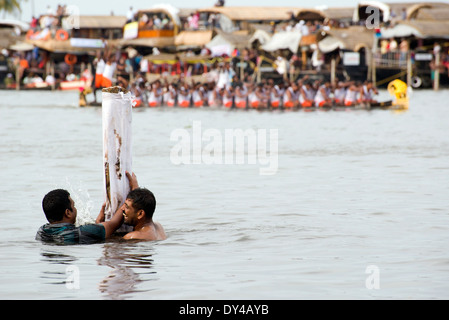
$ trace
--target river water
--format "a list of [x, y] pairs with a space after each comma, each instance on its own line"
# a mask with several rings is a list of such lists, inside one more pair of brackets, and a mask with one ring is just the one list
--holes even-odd
[[[61, 187], [70, 190], [81, 218], [85, 222], [95, 218], [103, 201], [101, 108], [77, 108], [77, 93], [68, 92], [0, 92], [0, 160], [2, 177], [0, 215], [0, 299], [157, 299], [166, 300], [189, 299], [263, 299], [286, 300], [309, 299], [449, 299], [449, 91], [414, 91], [409, 111], [401, 113], [383, 110], [365, 111], [269, 112], [197, 109], [133, 109], [133, 168], [141, 185], [154, 191], [158, 203], [154, 218], [164, 226], [169, 239], [159, 242], [129, 242], [113, 239], [101, 244], [81, 246], [59, 246], [43, 244], [34, 240], [37, 229], [46, 222], [41, 206], [42, 197], [52, 189]], [[259, 130], [277, 129], [278, 156], [276, 174], [262, 175], [260, 163], [228, 164], [175, 164], [170, 155], [177, 142], [169, 138], [177, 131], [191, 132], [199, 122], [203, 130], [212, 129], [224, 135], [225, 129]], [[381, 92], [381, 98], [388, 98], [387, 92]]]

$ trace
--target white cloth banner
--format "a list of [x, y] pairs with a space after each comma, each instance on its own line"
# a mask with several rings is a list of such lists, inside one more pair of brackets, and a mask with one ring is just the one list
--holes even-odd
[[274, 34], [270, 40], [265, 43], [262, 47], [262, 49], [269, 52], [273, 52], [277, 50], [284, 49], [289, 49], [293, 54], [298, 52], [300, 42], [302, 37], [300, 32], [294, 31], [286, 31], [284, 32], [279, 32]]
[[131, 93], [114, 93], [102, 92], [102, 113], [103, 135], [103, 153], [104, 157], [103, 161], [104, 167], [104, 202], [106, 203], [105, 214], [105, 221], [110, 220], [119, 207], [126, 199], [126, 197], [130, 190], [129, 185], [129, 181], [126, 176], [126, 171], [132, 173], [132, 100]]

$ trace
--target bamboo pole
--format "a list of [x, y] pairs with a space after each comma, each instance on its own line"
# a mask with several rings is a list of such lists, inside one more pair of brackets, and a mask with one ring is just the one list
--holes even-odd
[[412, 83], [412, 66], [411, 53], [412, 52], [408, 51], [407, 56], [407, 86], [410, 87]]
[[331, 78], [330, 80], [332, 85], [335, 85], [336, 77], [336, 62], [335, 57], [332, 57], [331, 64]]
[[52, 91], [55, 91], [56, 80], [55, 79], [55, 64], [53, 59], [51, 62], [51, 75], [54, 81], [53, 81], [51, 85]]
[[434, 83], [434, 90], [437, 91], [439, 90], [440, 75], [439, 73], [440, 57], [440, 53], [439, 51], [435, 53], [435, 58]]
[[16, 69], [16, 90], [19, 91], [20, 89], [20, 83], [21, 79], [20, 78], [20, 65], [18, 65]]
[[243, 55], [241, 55], [240, 60], [240, 80], [244, 81], [243, 80], [244, 76], [244, 69], [243, 64], [244, 62]]

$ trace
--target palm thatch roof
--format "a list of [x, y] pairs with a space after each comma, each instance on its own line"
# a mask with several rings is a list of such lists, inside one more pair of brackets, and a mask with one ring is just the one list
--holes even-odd
[[392, 3], [379, 1], [360, 1], [354, 12], [354, 20], [358, 21], [360, 15], [364, 15], [365, 9], [366, 7], [371, 6], [379, 8], [382, 12], [384, 20], [384, 22], [391, 20], [394, 12], [397, 16], [401, 16], [401, 13], [405, 8], [406, 12], [406, 18], [408, 19], [414, 14], [415, 10], [419, 9], [421, 6], [444, 7], [448, 6], [449, 4], [442, 2], [393, 2]]
[[124, 27], [126, 23], [127, 19], [125, 16], [79, 16], [80, 29], [119, 29]]
[[374, 34], [373, 30], [368, 29], [364, 26], [350, 26], [352, 27], [341, 29], [332, 29], [328, 31], [323, 32], [317, 35], [317, 39], [318, 45], [321, 51], [326, 52], [330, 52], [338, 48], [353, 51], [358, 51], [362, 48], [365, 48], [369, 50], [372, 48], [374, 41]]
[[432, 4], [424, 3], [419, 5], [414, 6], [408, 9], [408, 19], [411, 20], [449, 20], [449, 3], [437, 4]]
[[207, 62], [213, 57], [209, 56], [204, 56], [190, 55], [186, 53], [175, 53], [177, 54], [161, 53], [163, 54], [153, 55], [148, 55], [144, 57], [147, 60], [155, 64], [174, 64], [178, 62], [178, 61], [182, 61], [188, 63]]
[[215, 34], [214, 30], [200, 30], [196, 31], [183, 31], [178, 34], [175, 38], [175, 46], [197, 47], [201, 47], [205, 45], [210, 42]]
[[129, 39], [121, 40], [119, 44], [123, 47], [130, 46], [151, 47], [156, 47], [161, 48], [174, 46], [175, 44], [175, 37], [156, 37], [152, 38], [145, 38]]
[[408, 37], [413, 36], [418, 38], [429, 39], [449, 39], [449, 21], [427, 20], [406, 20], [408, 21], [403, 21], [397, 24], [392, 28], [382, 29], [382, 38], [403, 37]]
[[[77, 54], [88, 53], [96, 50], [100, 50], [104, 48], [104, 43], [99, 39], [87, 39], [86, 45], [83, 45], [83, 39], [72, 39], [74, 38], [64, 41], [59, 41], [54, 39], [42, 40], [38, 40], [26, 39], [26, 42], [44, 50], [54, 53], [70, 53]], [[121, 40], [108, 40], [108, 45], [112, 47], [116, 47], [120, 44]]]
[[325, 18], [324, 12], [319, 10], [313, 9], [298, 9], [296, 14], [296, 18], [299, 20], [306, 20], [304, 21], [311, 20], [324, 20]]
[[284, 7], [213, 7], [197, 10], [200, 12], [206, 12], [226, 15], [230, 19], [234, 21], [285, 21], [290, 19], [291, 14], [296, 16], [301, 9], [300, 8]]
[[323, 15], [328, 19], [333, 20], [352, 20], [354, 13], [354, 8], [352, 7], [335, 7], [330, 8], [327, 8], [322, 10]]

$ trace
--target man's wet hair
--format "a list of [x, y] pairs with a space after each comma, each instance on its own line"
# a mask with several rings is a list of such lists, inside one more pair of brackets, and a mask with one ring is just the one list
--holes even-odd
[[70, 201], [69, 196], [70, 198], [70, 193], [66, 190], [61, 189], [57, 189], [48, 193], [43, 199], [42, 203], [42, 207], [48, 221], [51, 223], [57, 222], [62, 220], [66, 209], [72, 210]]
[[145, 188], [138, 188], [133, 190], [128, 194], [127, 199], [132, 200], [132, 206], [137, 210], [144, 210], [146, 219], [152, 219], [156, 206], [156, 200], [152, 192]]

